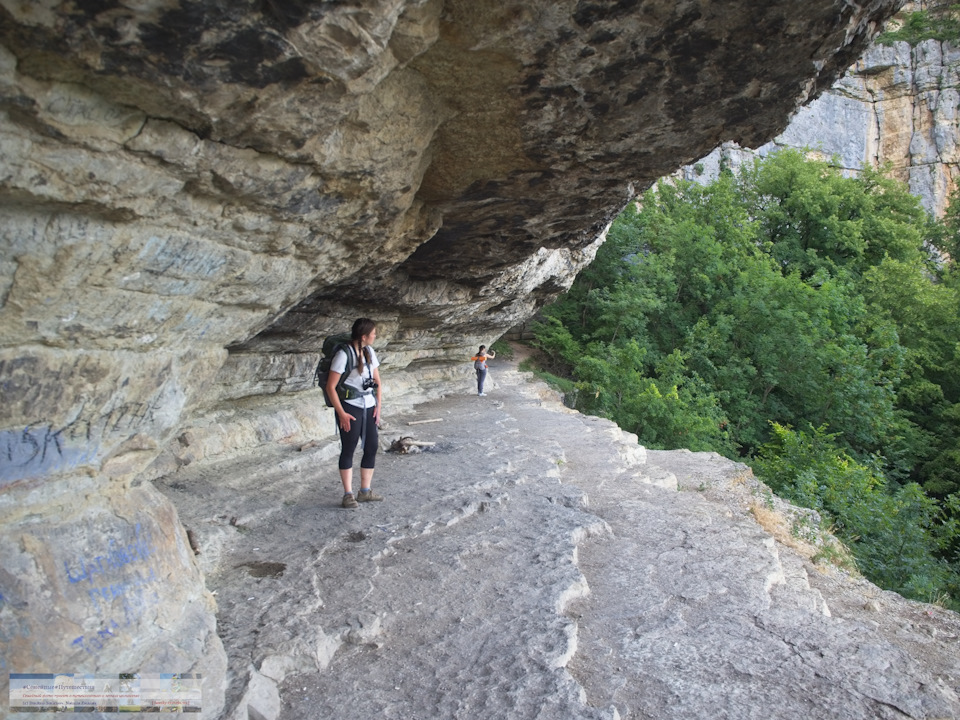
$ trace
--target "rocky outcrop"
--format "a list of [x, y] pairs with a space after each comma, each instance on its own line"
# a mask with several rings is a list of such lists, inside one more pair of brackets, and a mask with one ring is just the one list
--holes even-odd
[[782, 147], [806, 148], [825, 158], [835, 159], [844, 170], [857, 172], [866, 164], [873, 167], [888, 166], [892, 176], [906, 183], [928, 211], [938, 217], [943, 215], [960, 171], [960, 48], [949, 42], [927, 40], [914, 47], [905, 42], [871, 46], [835, 85], [813, 102], [799, 110], [785, 131], [770, 142], [752, 151], [733, 143], [726, 143], [699, 161], [684, 168], [683, 177], [701, 182], [715, 178], [721, 166], [736, 168], [756, 156], [762, 157]]
[[[524, 2], [381, 0], [222, 3], [208, 0], [70, 2], [1, 0], [0, 5], [0, 303], [0, 376], [3, 380], [0, 482], [0, 613], [10, 670], [187, 670], [191, 661], [216, 668], [218, 653], [201, 579], [174, 511], [149, 483], [181, 467], [310, 435], [319, 424], [315, 393], [306, 392], [322, 336], [362, 314], [377, 318], [392, 410], [439, 392], [474, 344], [489, 341], [568, 285], [596, 250], [608, 221], [635, 192], [727, 139], [754, 146], [781, 132], [793, 108], [830, 86], [897, 4], [896, 0], [785, 2]], [[223, 677], [209, 670], [204, 703], [215, 713]]]

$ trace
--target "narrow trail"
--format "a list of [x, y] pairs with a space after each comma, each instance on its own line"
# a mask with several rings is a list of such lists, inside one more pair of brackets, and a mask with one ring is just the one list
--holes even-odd
[[954, 613], [907, 601], [850, 575], [816, 565], [763, 530], [749, 510], [765, 492], [745, 467], [710, 453], [648, 452], [612, 423], [567, 410], [552, 391], [500, 358], [492, 363], [487, 398], [470, 390], [418, 406], [414, 414], [387, 418], [380, 445], [406, 435], [435, 444], [416, 454], [381, 453], [373, 485], [386, 501], [343, 510], [332, 441], [302, 452], [290, 447], [183, 472], [159, 482], [198, 541], [209, 587], [217, 592], [219, 632], [230, 657], [229, 719], [441, 718], [960, 718], [960, 622]]

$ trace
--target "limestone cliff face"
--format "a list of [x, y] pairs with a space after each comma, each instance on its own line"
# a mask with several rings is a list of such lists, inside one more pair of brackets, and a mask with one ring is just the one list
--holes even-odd
[[363, 314], [377, 319], [392, 401], [412, 403], [482, 342], [488, 342], [564, 288], [591, 258], [609, 220], [635, 192], [726, 140], [757, 146], [783, 130], [791, 111], [832, 84], [898, 4], [897, 0], [784, 2], [549, 1], [371, 0], [274, 2], [191, 0], [69, 2], [0, 0], [0, 377], [3, 383], [0, 482], [0, 612], [8, 669], [189, 669], [189, 658], [216, 658], [216, 635], [184, 630], [209, 623], [208, 600], [175, 516], [146, 480], [196, 458], [244, 449], [314, 430], [317, 397], [306, 390], [322, 336]]
[[889, 165], [893, 176], [905, 182], [929, 212], [941, 217], [960, 174], [960, 49], [950, 43], [928, 40], [914, 47], [902, 41], [890, 46], [873, 45], [846, 73], [843, 78], [811, 104], [799, 110], [785, 131], [774, 140], [751, 152], [734, 143], [725, 144], [700, 161], [684, 169], [684, 177], [702, 180], [716, 177], [721, 161], [734, 168], [755, 155], [763, 156], [781, 147], [809, 148], [827, 157], [837, 157], [843, 168], [856, 172], [865, 164], [873, 166]]

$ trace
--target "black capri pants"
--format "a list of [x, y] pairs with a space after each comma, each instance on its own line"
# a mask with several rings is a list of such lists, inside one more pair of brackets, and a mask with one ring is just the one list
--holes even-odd
[[363, 450], [360, 467], [372, 470], [375, 466], [375, 457], [378, 447], [378, 429], [373, 414], [376, 406], [371, 406], [365, 410], [344, 401], [343, 408], [354, 418], [350, 425], [350, 430], [346, 431], [338, 424], [341, 440], [341, 452], [339, 460], [339, 469], [353, 469], [353, 457], [358, 443], [362, 438]]

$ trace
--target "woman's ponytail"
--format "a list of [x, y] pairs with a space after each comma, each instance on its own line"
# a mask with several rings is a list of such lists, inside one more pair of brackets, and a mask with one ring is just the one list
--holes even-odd
[[372, 332], [376, 326], [376, 322], [368, 318], [359, 318], [353, 323], [351, 334], [351, 341], [359, 351], [357, 352], [358, 372], [362, 377], [364, 369], [364, 360], [369, 365], [370, 359], [369, 351], [362, 346], [362, 338]]

